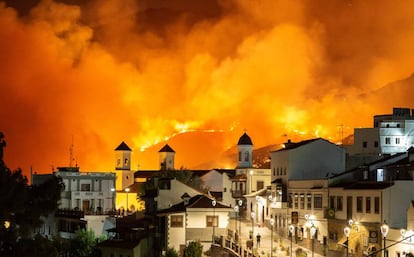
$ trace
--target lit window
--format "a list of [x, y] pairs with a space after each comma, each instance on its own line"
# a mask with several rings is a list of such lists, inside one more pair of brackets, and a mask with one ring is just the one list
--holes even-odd
[[183, 227], [183, 215], [172, 215], [171, 218], [171, 227]]
[[311, 194], [307, 194], [307, 208], [308, 210], [311, 209], [312, 201], [312, 195]]
[[322, 209], [322, 195], [320, 194], [315, 194], [314, 197], [314, 209]]
[[215, 216], [210, 215], [206, 216], [206, 226], [209, 227], [214, 227], [212, 226], [217, 227], [218, 225], [218, 216]]
[[294, 206], [297, 210], [298, 206], [298, 194], [295, 194], [294, 197]]
[[305, 207], [305, 199], [304, 194], [300, 194], [300, 209], [304, 209]]

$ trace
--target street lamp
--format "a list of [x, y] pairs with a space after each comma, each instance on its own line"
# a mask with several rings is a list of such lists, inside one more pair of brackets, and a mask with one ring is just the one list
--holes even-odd
[[270, 252], [270, 256], [273, 257], [273, 233], [275, 221], [274, 218], [272, 218], [270, 219], [271, 231], [271, 243]]
[[[243, 201], [241, 199], [238, 201], [239, 209], [239, 243], [240, 241], [239, 245], [241, 246], [242, 242], [241, 239], [242, 241], [241, 236], [242, 235], [241, 231], [242, 233], [241, 228], [241, 218], [240, 213], [242, 210]], [[239, 247], [240, 251], [240, 255], [241, 253], [241, 247]]]
[[254, 244], [254, 224], [255, 212], [253, 211], [251, 212], [252, 228], [252, 239], [251, 237], [252, 241], [252, 250], [253, 252]]
[[316, 228], [313, 224], [310, 229], [310, 233], [312, 238], [312, 257], [314, 257], [314, 237], [316, 232]]
[[252, 187], [252, 180], [253, 170], [250, 170], [249, 174], [250, 172], [250, 193], [252, 193], [253, 192]]
[[111, 188], [112, 196], [112, 208], [111, 208], [114, 212], [115, 208], [115, 188]]
[[127, 188], [125, 189], [126, 193], [126, 211], [128, 214], [128, 208], [129, 210], [128, 203], [128, 194], [130, 190], [131, 189]]
[[291, 238], [290, 243], [291, 241], [290, 248], [290, 257], [292, 257], [293, 245], [293, 237], [295, 233], [295, 229], [293, 225], [290, 225], [289, 228], [290, 236]]
[[217, 202], [215, 202], [217, 201], [213, 199], [212, 201], [213, 211], [213, 220], [212, 218], [213, 224], [213, 233], [212, 240], [212, 244], [214, 243], [215, 235], [215, 207]]
[[344, 229], [344, 234], [346, 238], [346, 244], [347, 242], [346, 249], [346, 257], [348, 257], [349, 242], [350, 230], [351, 232], [350, 227], [346, 226]]
[[380, 230], [381, 228], [381, 233], [383, 237], [383, 248], [384, 252], [383, 256], [385, 257], [387, 256], [386, 251], [386, 237], [388, 233], [389, 229], [389, 226], [385, 223], [381, 226]]

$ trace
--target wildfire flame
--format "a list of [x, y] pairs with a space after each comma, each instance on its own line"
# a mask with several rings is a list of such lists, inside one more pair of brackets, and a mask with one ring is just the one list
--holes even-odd
[[[345, 0], [326, 1], [317, 5], [310, 1], [242, 1], [230, 0], [226, 1], [92, 0], [79, 5], [43, 0], [27, 12], [22, 12], [14, 1], [0, 2], [0, 77], [1, 127], [8, 143], [4, 158], [11, 169], [19, 166], [27, 171], [30, 164], [38, 171], [48, 170], [51, 165], [67, 165], [68, 150], [73, 136], [76, 161], [84, 169], [112, 169], [113, 149], [123, 140], [133, 148], [141, 168], [156, 168], [156, 156], [145, 158], [138, 156], [153, 146], [187, 134], [208, 132], [211, 138], [189, 139], [182, 145], [171, 145], [180, 151], [175, 162], [190, 168], [215, 156], [212, 151], [219, 152], [235, 144], [245, 128], [257, 147], [291, 140], [318, 137], [330, 138], [334, 142], [341, 142], [337, 125], [344, 124], [342, 135], [350, 135], [354, 127], [371, 126], [372, 115], [390, 112], [393, 106], [411, 104], [410, 96], [397, 94], [384, 96], [371, 93], [390, 82], [406, 78], [413, 72], [414, 62], [412, 54], [414, 19], [414, 1], [376, 1], [374, 5], [369, 2]], [[184, 147], [190, 149], [183, 154]]]

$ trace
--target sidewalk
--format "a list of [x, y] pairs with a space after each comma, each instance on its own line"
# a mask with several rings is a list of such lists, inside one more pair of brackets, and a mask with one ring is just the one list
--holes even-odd
[[[310, 243], [309, 250], [303, 246], [296, 244], [293, 240], [292, 245], [293, 250], [292, 255], [288, 255], [286, 249], [291, 247], [291, 242], [289, 238], [283, 238], [281, 244], [279, 241], [280, 236], [274, 231], [273, 234], [273, 249], [277, 249], [271, 254], [271, 231], [268, 227], [264, 226], [259, 226], [256, 224], [254, 224], [254, 236], [253, 234], [254, 243], [253, 247], [256, 249], [257, 248], [257, 253], [265, 256], [290, 256], [295, 257], [296, 249], [301, 248], [305, 252], [306, 252], [308, 257], [322, 257], [324, 256], [315, 252], [312, 253], [312, 247]], [[241, 244], [244, 249], [246, 248], [246, 242], [249, 238], [249, 233], [252, 229], [252, 223], [246, 220], [241, 220]], [[260, 233], [261, 236], [260, 245], [261, 246], [257, 247], [256, 237], [257, 233]], [[235, 219], [231, 219], [229, 225], [229, 229], [235, 229]], [[239, 221], [237, 221], [237, 231], [239, 228]], [[315, 250], [318, 242], [315, 241]], [[282, 247], [286, 250], [282, 250], [280, 246], [284, 246]]]

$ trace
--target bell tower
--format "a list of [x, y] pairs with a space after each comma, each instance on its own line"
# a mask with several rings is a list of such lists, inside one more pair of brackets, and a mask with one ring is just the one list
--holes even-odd
[[238, 145], [238, 157], [237, 168], [251, 168], [253, 165], [252, 158], [253, 144], [251, 138], [245, 133], [239, 138]]
[[132, 151], [130, 147], [123, 141], [116, 149], [115, 147], [115, 172], [117, 177], [116, 178], [116, 190], [122, 190], [133, 183], [134, 182], [133, 173], [131, 170], [131, 155]]
[[174, 165], [175, 151], [167, 144], [160, 150], [159, 151], [159, 156], [160, 170], [174, 170]]

